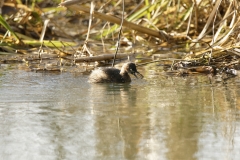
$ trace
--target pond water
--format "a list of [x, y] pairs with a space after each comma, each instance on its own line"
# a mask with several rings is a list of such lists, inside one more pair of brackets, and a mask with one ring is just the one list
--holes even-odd
[[168, 76], [158, 72], [158, 65], [150, 64], [138, 69], [144, 75], [144, 79], [135, 79], [129, 84], [88, 84], [88, 75], [79, 75], [71, 73], [37, 73], [14, 69], [5, 69], [4, 65], [0, 67], [0, 159], [7, 160], [24, 160], [28, 159], [37, 160], [50, 160], [61, 159], [68, 160], [85, 159], [89, 160], [114, 159], [131, 160], [135, 159], [168, 160], [217, 160], [221, 159], [230, 160], [237, 160], [240, 156], [240, 78], [235, 78], [223, 83], [210, 84], [207, 75], [190, 76], [186, 77]]

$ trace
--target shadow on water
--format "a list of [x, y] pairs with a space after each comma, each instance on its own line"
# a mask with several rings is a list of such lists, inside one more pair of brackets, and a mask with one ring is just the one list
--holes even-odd
[[146, 76], [143, 80], [134, 78], [131, 84], [89, 84], [87, 75], [74, 75], [69, 73], [55, 74], [38, 73], [13, 70], [1, 71], [0, 82], [0, 136], [0, 155], [5, 159], [101, 159], [173, 159], [179, 160], [198, 159], [236, 159], [240, 156], [239, 101], [239, 82], [238, 78], [223, 84], [210, 84], [207, 76], [200, 76], [179, 77], [163, 75], [153, 66], [149, 65], [139, 70]]

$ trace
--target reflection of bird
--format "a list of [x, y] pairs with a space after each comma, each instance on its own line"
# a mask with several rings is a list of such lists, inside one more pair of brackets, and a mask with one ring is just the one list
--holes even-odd
[[89, 82], [92, 83], [112, 83], [110, 82], [117, 83], [122, 83], [131, 82], [131, 79], [128, 73], [129, 73], [133, 74], [137, 79], [138, 77], [143, 78], [143, 76], [137, 71], [136, 66], [134, 63], [126, 63], [122, 66], [121, 70], [114, 68], [101, 68], [93, 70], [90, 76], [89, 77]]

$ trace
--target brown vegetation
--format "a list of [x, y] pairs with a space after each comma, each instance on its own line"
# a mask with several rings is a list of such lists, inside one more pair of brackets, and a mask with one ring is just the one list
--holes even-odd
[[[181, 1], [168, 0], [148, 1], [135, 1], [125, 0], [125, 12], [123, 26], [123, 30], [121, 42], [122, 46], [120, 52], [125, 54], [125, 57], [130, 55], [135, 57], [140, 54], [141, 59], [146, 58], [153, 55], [164, 48], [168, 48], [172, 52], [181, 51], [181, 58], [171, 60], [171, 70], [187, 69], [184, 73], [194, 72], [198, 70], [188, 68], [200, 66], [211, 66], [210, 71], [228, 71], [232, 69], [238, 69], [240, 52], [239, 47], [239, 33], [240, 23], [239, 9], [240, 3], [236, 0], [231, 1], [227, 0], [217, 0], [214, 2], [205, 0], [199, 1], [191, 1], [187, 0]], [[0, 4], [2, 15], [0, 20], [2, 25], [0, 29], [1, 42], [0, 49], [0, 54], [8, 56], [1, 56], [1, 63], [6, 63], [7, 61], [14, 60], [28, 63], [29, 57], [33, 57], [42, 64], [43, 55], [47, 54], [52, 55], [57, 61], [73, 65], [84, 62], [111, 60], [114, 52], [111, 48], [115, 45], [113, 41], [117, 42], [117, 35], [119, 31], [119, 25], [121, 21], [122, 9], [121, 2], [117, 1], [108, 1], [104, 3], [100, 1], [93, 1], [92, 6], [90, 1], [84, 1], [74, 0], [62, 2], [58, 1], [39, 1], [36, 3], [31, 2], [27, 4], [23, 1], [12, 1], [8, 0]], [[144, 46], [136, 50], [133, 45]], [[124, 45], [131, 49], [125, 51]], [[101, 56], [98, 58], [102, 53], [109, 56]], [[162, 61], [161, 58], [156, 61]], [[116, 58], [124, 58], [120, 56]]]

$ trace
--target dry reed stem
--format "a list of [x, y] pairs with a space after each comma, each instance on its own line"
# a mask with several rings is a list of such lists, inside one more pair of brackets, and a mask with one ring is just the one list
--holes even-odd
[[[164, 40], [167, 38], [163, 36], [157, 31], [132, 23], [125, 20], [124, 19], [123, 26], [130, 28], [139, 32], [147, 34], [151, 36], [157, 37], [163, 40]], [[67, 1], [60, 3], [60, 6], [63, 6], [75, 11], [82, 11], [89, 14], [90, 13], [90, 9], [89, 8], [85, 6], [77, 5], [74, 3], [70, 1]], [[121, 20], [120, 18], [109, 15], [106, 15], [102, 13], [96, 12], [94, 12], [93, 16], [100, 19], [108, 21], [112, 23], [118, 24], [119, 25], [121, 24]]]
[[209, 28], [210, 24], [212, 23], [216, 13], [220, 5], [222, 0], [217, 0], [217, 2], [216, 2], [214, 7], [205, 25], [202, 31], [197, 38], [198, 39], [193, 40], [193, 42], [197, 42], [204, 37], [205, 33], [206, 33], [208, 28]]
[[[99, 61], [110, 60], [114, 58], [114, 54], [104, 54], [100, 55], [92, 57], [83, 57], [75, 59], [75, 63], [86, 62], [92, 62]], [[130, 54], [119, 53], [116, 55], [116, 59], [120, 59], [127, 58]]]

